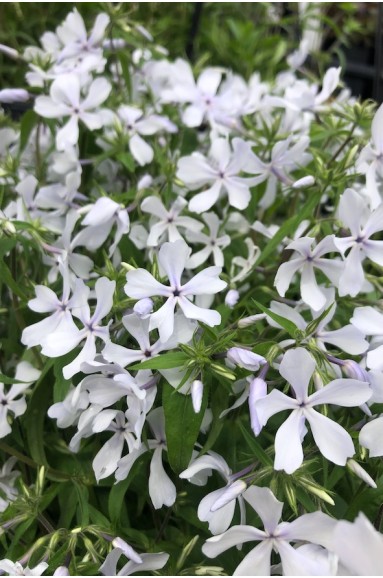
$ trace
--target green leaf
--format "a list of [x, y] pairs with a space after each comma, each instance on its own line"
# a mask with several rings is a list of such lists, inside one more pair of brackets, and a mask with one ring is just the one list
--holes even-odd
[[6, 376], [1, 373], [0, 374], [0, 382], [4, 384], [8, 384], [23, 383], [21, 380], [16, 380], [15, 378], [11, 378]]
[[168, 451], [168, 457], [169, 463], [173, 471], [178, 474], [188, 467], [196, 441], [200, 432], [200, 428], [207, 404], [207, 389], [205, 386], [201, 410], [196, 414], [193, 409], [191, 396], [181, 394], [175, 391], [169, 384], [165, 383], [163, 387], [163, 395], [162, 399], [165, 415], [165, 427]]
[[118, 161], [130, 172], [133, 173], [135, 170], [135, 165], [134, 160], [131, 154], [126, 152], [122, 152], [124, 153], [118, 153], [117, 156]]
[[296, 230], [298, 226], [303, 220], [312, 216], [314, 211], [322, 196], [323, 192], [319, 192], [312, 195], [296, 216], [295, 215], [286, 220], [269, 242], [261, 253], [255, 265], [260, 265], [269, 255], [273, 253], [280, 244], [282, 240]]
[[334, 303], [330, 303], [332, 304], [325, 310], [316, 318], [311, 321], [307, 326], [304, 333], [305, 333], [306, 338], [307, 337], [314, 333], [316, 330], [321, 321], [329, 314], [330, 310], [334, 307]]
[[288, 332], [291, 337], [295, 339], [299, 329], [292, 321], [285, 318], [273, 312], [255, 300], [253, 298], [253, 301], [258, 308], [264, 313], [272, 319]]
[[17, 282], [14, 280], [10, 270], [6, 264], [3, 259], [0, 259], [0, 274], [1, 282], [6, 284], [12, 292], [24, 301], [27, 301], [27, 297], [20, 288]]
[[72, 351], [67, 354], [54, 361], [54, 374], [55, 378], [53, 390], [53, 399], [54, 403], [62, 402], [66, 396], [69, 391], [72, 380], [66, 380], [63, 375], [63, 368], [73, 360], [77, 356], [77, 351]]
[[254, 434], [250, 434], [247, 430], [245, 426], [239, 421], [239, 426], [242, 433], [249, 447], [254, 453], [263, 466], [267, 466], [272, 467], [273, 465], [273, 461], [261, 446], [258, 441]]
[[89, 493], [88, 489], [85, 485], [81, 484], [74, 480], [73, 479], [73, 484], [74, 484], [78, 500], [79, 509], [76, 511], [77, 517], [77, 523], [81, 526], [87, 526], [89, 523]]
[[20, 140], [19, 149], [21, 154], [27, 144], [28, 140], [33, 129], [36, 125], [39, 118], [37, 114], [32, 110], [27, 110], [23, 115], [20, 126]]
[[112, 523], [117, 523], [120, 519], [121, 514], [125, 498], [126, 493], [131, 482], [134, 476], [134, 474], [137, 470], [133, 467], [133, 476], [131, 471], [128, 478], [112, 486], [112, 487], [109, 493], [108, 504], [108, 512]]
[[166, 353], [156, 357], [144, 361], [140, 363], [129, 366], [129, 370], [154, 369], [167, 369], [179, 367], [184, 365], [189, 359], [189, 358], [185, 353], [181, 352], [174, 352], [172, 353]]

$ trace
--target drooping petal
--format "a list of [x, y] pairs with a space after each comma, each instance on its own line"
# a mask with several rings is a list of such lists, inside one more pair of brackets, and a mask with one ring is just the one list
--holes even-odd
[[313, 265], [314, 264], [306, 262], [302, 268], [301, 277], [300, 288], [301, 292], [302, 300], [311, 307], [314, 311], [318, 311], [324, 307], [326, 303], [326, 298], [319, 287], [316, 280]]
[[96, 351], [95, 338], [93, 334], [89, 334], [81, 351], [77, 357], [70, 363], [63, 368], [63, 374], [65, 379], [69, 379], [81, 370], [81, 364], [84, 362], [89, 362], [93, 361], [96, 355]]
[[70, 118], [63, 127], [59, 129], [56, 135], [56, 145], [58, 151], [62, 151], [77, 144], [79, 136], [78, 120], [78, 116], [71, 116]]
[[197, 194], [190, 200], [189, 205], [189, 211], [197, 213], [202, 213], [209, 210], [217, 201], [219, 197], [221, 191], [222, 185], [221, 181], [217, 180], [210, 188], [202, 192]]
[[290, 415], [286, 421], [279, 428], [275, 437], [275, 454], [274, 469], [279, 470], [284, 470], [286, 473], [291, 474], [300, 467], [303, 461], [302, 438], [304, 430], [304, 426], [305, 418], [300, 410], [295, 410]]
[[284, 297], [286, 292], [291, 284], [294, 274], [301, 268], [305, 261], [302, 257], [299, 257], [282, 264], [279, 268], [275, 277], [274, 284], [280, 296]]
[[283, 530], [283, 536], [289, 541], [301, 541], [301, 540], [313, 542], [331, 550], [332, 542], [332, 536], [337, 520], [322, 512], [318, 511], [302, 515], [289, 523]]
[[305, 418], [309, 421], [315, 442], [324, 457], [336, 464], [344, 466], [349, 458], [354, 455], [355, 449], [351, 437], [346, 430], [337, 423], [323, 415], [313, 409], [309, 409], [305, 411]]
[[81, 110], [91, 110], [97, 107], [105, 101], [109, 95], [112, 89], [112, 85], [103, 77], [97, 77], [91, 84], [89, 88], [88, 93], [86, 97], [81, 104]]
[[328, 575], [329, 567], [329, 563], [326, 559], [324, 560], [313, 559], [293, 547], [287, 541], [280, 541], [278, 544], [278, 551], [281, 557], [283, 573], [284, 576], [321, 576]]
[[374, 457], [383, 456], [383, 417], [379, 417], [364, 425], [361, 430], [359, 436], [359, 441], [361, 445], [369, 450], [369, 456]]
[[97, 481], [105, 478], [112, 474], [116, 470], [118, 461], [120, 460], [124, 444], [124, 436], [119, 433], [116, 433], [105, 443], [96, 455], [92, 463], [92, 465]]
[[234, 499], [221, 508], [213, 512], [210, 510], [214, 504], [226, 491], [226, 487], [214, 491], [206, 495], [201, 501], [198, 508], [198, 518], [202, 521], [209, 523], [209, 531], [214, 535], [220, 534], [228, 529], [232, 521], [234, 515], [236, 500]]
[[130, 139], [129, 144], [129, 148], [132, 155], [138, 163], [142, 166], [146, 165], [152, 161], [154, 156], [154, 152], [151, 146], [139, 135], [135, 133]]
[[164, 505], [169, 506], [173, 505], [176, 499], [176, 488], [165, 471], [162, 462], [162, 448], [158, 446], [155, 450], [151, 461], [149, 481], [149, 494], [155, 509], [159, 509]]
[[150, 317], [149, 330], [158, 329], [161, 342], [166, 342], [172, 335], [174, 327], [174, 311], [176, 304], [176, 298], [170, 296], [165, 303], [154, 313]]
[[248, 206], [251, 199], [251, 196], [249, 188], [243, 181], [243, 179], [232, 177], [226, 177], [224, 180], [224, 186], [226, 189], [228, 194], [229, 204], [233, 207], [239, 210], [244, 210]]

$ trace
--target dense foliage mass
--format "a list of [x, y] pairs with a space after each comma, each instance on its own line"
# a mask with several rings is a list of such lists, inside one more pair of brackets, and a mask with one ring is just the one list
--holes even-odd
[[272, 78], [264, 78], [255, 70], [245, 78], [227, 69], [170, 58], [144, 28], [99, 14], [89, 28], [75, 8], [55, 30], [43, 34], [40, 47], [28, 46], [22, 54], [1, 44], [1, 52], [26, 68], [26, 88], [2, 88], [0, 104], [26, 103], [30, 106], [17, 125], [5, 114], [0, 117], [0, 228], [1, 317], [0, 452], [1, 572], [10, 575], [124, 575], [153, 572], [165, 575], [381, 575], [383, 571], [381, 524], [383, 477], [380, 458], [383, 454], [383, 313], [381, 300], [383, 256], [383, 107], [355, 100], [341, 82], [341, 68], [329, 67], [318, 80], [304, 67], [311, 48], [306, 38], [288, 55], [285, 67]]

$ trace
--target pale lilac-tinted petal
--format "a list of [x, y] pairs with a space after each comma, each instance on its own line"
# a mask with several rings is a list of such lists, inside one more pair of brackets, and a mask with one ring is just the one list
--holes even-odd
[[335, 527], [337, 520], [322, 512], [316, 512], [305, 514], [287, 524], [283, 531], [283, 537], [290, 541], [301, 541], [299, 540], [309, 541], [322, 546], [331, 550], [332, 542], [332, 533]]
[[147, 447], [143, 444], [137, 449], [135, 449], [125, 456], [118, 461], [118, 466], [116, 470], [115, 475], [117, 481], [121, 481], [127, 478], [133, 466], [138, 458], [147, 451]]
[[383, 368], [383, 345], [380, 346], [368, 352], [367, 357], [367, 366], [372, 369], [375, 370], [382, 370]]
[[235, 208], [239, 210], [244, 210], [248, 206], [251, 199], [251, 194], [248, 186], [238, 178], [230, 177], [226, 177], [223, 182], [223, 184], [227, 191], [228, 195], [229, 204]]
[[222, 270], [220, 267], [215, 266], [211, 266], [198, 273], [182, 287], [182, 295], [211, 295], [223, 290], [227, 285], [227, 283], [218, 277]]
[[215, 326], [220, 325], [221, 321], [221, 316], [219, 312], [212, 310], [199, 307], [194, 304], [185, 297], [180, 297], [182, 298], [178, 298], [178, 302], [184, 314], [187, 318], [196, 320], [202, 322], [211, 327]]
[[28, 303], [28, 307], [34, 311], [41, 313], [55, 311], [58, 307], [60, 303], [55, 293], [49, 288], [40, 284], [35, 287], [36, 298], [31, 299]]
[[180, 158], [177, 165], [177, 172], [175, 176], [191, 188], [196, 188], [207, 182], [217, 178], [217, 171], [212, 168], [205, 157], [199, 153], [193, 153], [192, 155]]
[[[364, 252], [370, 260], [379, 265], [383, 267], [383, 241], [373, 240], [368, 240], [363, 243], [363, 248]], [[381, 222], [383, 222], [383, 215], [381, 218]], [[382, 227], [383, 230], [383, 224]], [[382, 207], [383, 209], [383, 204]]]
[[269, 488], [264, 487], [250, 486], [244, 494], [244, 498], [258, 514], [262, 521], [265, 529], [269, 533], [274, 533], [277, 527], [282, 514], [283, 507], [283, 503], [276, 499], [273, 493]]
[[81, 110], [89, 110], [93, 109], [97, 107], [105, 101], [108, 97], [112, 89], [111, 84], [103, 77], [97, 77], [92, 83], [89, 88], [88, 94], [81, 104]]
[[324, 103], [331, 95], [339, 84], [341, 71], [341, 67], [336, 68], [331, 66], [326, 72], [323, 78], [322, 85], [322, 89], [320, 93], [315, 97], [315, 104], [318, 105]]
[[104, 37], [106, 28], [109, 24], [110, 20], [109, 16], [105, 13], [101, 13], [97, 15], [93, 28], [90, 35], [88, 41], [90, 45], [95, 46], [100, 44]]
[[[13, 412], [15, 417], [17, 417], [24, 414], [27, 408], [27, 404], [25, 398], [26, 397], [23, 397], [15, 401], [12, 401], [11, 395], [11, 391], [7, 396], [9, 399], [7, 406], [9, 410]], [[26, 386], [24, 386], [25, 390]], [[16, 397], [16, 395], [13, 396]]]
[[331, 252], [335, 252], [338, 250], [337, 249], [334, 242], [334, 235], [328, 235], [323, 239], [319, 242], [313, 250], [312, 254], [315, 259], [315, 260], [321, 257], [325, 254]]
[[379, 232], [383, 230], [383, 205], [380, 204], [371, 214], [368, 219], [363, 229], [363, 234], [368, 237], [370, 237], [375, 233]]
[[[284, 423], [279, 428], [275, 437], [275, 453], [274, 470], [284, 470], [286, 473], [291, 474], [300, 467], [303, 461], [302, 438], [304, 427], [305, 418], [300, 410], [294, 410]], [[262, 399], [259, 403], [263, 401]]]
[[171, 286], [174, 290], [180, 288], [182, 274], [185, 268], [186, 263], [191, 253], [191, 248], [181, 239], [177, 241], [164, 243], [161, 248], [158, 255], [158, 261], [163, 270], [165, 271], [168, 276]]
[[7, 420], [8, 406], [7, 406], [0, 404], [0, 439], [6, 436], [10, 433], [11, 433], [12, 429]]
[[57, 331], [48, 336], [46, 336], [43, 342], [42, 353], [50, 357], [58, 357], [67, 353], [76, 347], [85, 336], [84, 332], [79, 330], [72, 319], [67, 325], [63, 331]]
[[339, 295], [342, 296], [348, 295], [355, 297], [361, 290], [365, 278], [362, 263], [364, 256], [361, 244], [356, 244], [351, 250], [347, 257], [344, 270], [339, 281]]
[[141, 554], [142, 562], [141, 564], [137, 564], [137, 563], [131, 560], [119, 571], [118, 575], [123, 576], [128, 576], [136, 572], [141, 572], [158, 570], [163, 568], [167, 562], [169, 558], [169, 554], [163, 552], [158, 553], [147, 553]]
[[154, 156], [154, 152], [151, 146], [139, 135], [135, 133], [130, 139], [129, 144], [129, 148], [132, 155], [137, 162], [142, 166], [151, 162]]
[[209, 531], [215, 535], [220, 534], [228, 529], [232, 521], [234, 515], [236, 500], [232, 500], [223, 507], [213, 512], [210, 510], [214, 504], [226, 491], [226, 486], [225, 488], [221, 488], [210, 493], [205, 496], [200, 503], [198, 509], [198, 518], [202, 521], [209, 523]]
[[63, 74], [54, 80], [51, 87], [50, 92], [53, 101], [61, 104], [65, 104], [74, 108], [79, 108], [80, 94], [80, 84], [79, 77], [75, 74]]
[[348, 522], [343, 520], [338, 522], [333, 535], [333, 541], [332, 548], [338, 557], [340, 561], [349, 571], [350, 575], [369, 576], [383, 576], [383, 559], [382, 555], [383, 547], [383, 535], [376, 530], [364, 514], [360, 512], [354, 523]]
[[347, 250], [355, 245], [355, 237], [351, 236], [350, 237], [334, 238], [334, 243], [336, 246], [339, 252], [344, 256], [344, 255]]
[[81, 370], [81, 364], [84, 362], [89, 362], [93, 361], [96, 355], [96, 351], [95, 338], [93, 334], [89, 334], [81, 351], [77, 357], [70, 363], [63, 368], [63, 375], [65, 379], [69, 379]]
[[270, 576], [271, 567], [270, 569], [271, 560], [270, 562], [273, 545], [272, 540], [265, 540], [248, 553], [233, 573], [233, 576]]
[[158, 282], [147, 270], [140, 268], [128, 272], [126, 276], [127, 282], [124, 287], [124, 290], [128, 297], [136, 299], [140, 299], [159, 295], [164, 296], [168, 296], [170, 292], [169, 288]]
[[[280, 303], [276, 301], [271, 301], [270, 306], [270, 310], [287, 319], [292, 321], [299, 329], [304, 330], [306, 329], [307, 323], [301, 314], [295, 309], [283, 303]], [[271, 317], [267, 317], [267, 322], [273, 327], [282, 327], [277, 323], [271, 318]]]
[[362, 332], [353, 325], [349, 324], [337, 330], [329, 331], [321, 331], [316, 335], [326, 343], [329, 343], [352, 355], [357, 355], [365, 352], [369, 348], [369, 343], [365, 340]]
[[303, 265], [306, 261], [301, 257], [291, 260], [281, 265], [278, 270], [274, 281], [274, 285], [276, 288], [279, 294], [283, 297], [288, 289], [292, 281], [294, 275]]
[[249, 394], [248, 399], [250, 416], [251, 426], [254, 435], [258, 436], [262, 428], [257, 411], [256, 402], [267, 395], [267, 384], [262, 378], [256, 377], [250, 381], [249, 390]]
[[307, 350], [300, 348], [295, 348], [287, 351], [284, 356], [279, 368], [279, 372], [286, 381], [292, 385], [298, 400], [303, 401], [307, 397], [308, 385], [316, 367], [316, 363], [314, 359]]
[[35, 102], [34, 109], [36, 113], [45, 118], [60, 118], [71, 114], [71, 109], [66, 105], [61, 103], [57, 103], [53, 101], [50, 97], [46, 96], [38, 96]]
[[209, 538], [202, 547], [202, 551], [208, 558], [214, 558], [231, 547], [237, 545], [250, 541], [257, 541], [264, 540], [266, 536], [265, 532], [259, 530], [251, 526], [245, 525], [238, 525], [230, 528], [229, 530], [222, 534]]
[[200, 90], [206, 95], [215, 95], [218, 89], [218, 87], [221, 81], [223, 71], [218, 68], [209, 67], [204, 70], [199, 76], [197, 81], [197, 85]]
[[166, 342], [172, 336], [174, 325], [174, 311], [176, 303], [176, 298], [170, 296], [162, 306], [162, 307], [150, 316], [149, 330], [158, 329], [161, 342]]
[[309, 399], [310, 406], [313, 406], [321, 404], [331, 404], [346, 407], [351, 407], [358, 406], [367, 401], [372, 396], [372, 390], [366, 382], [353, 379], [336, 379], [331, 382], [310, 396]]
[[59, 129], [56, 135], [56, 145], [58, 150], [62, 151], [77, 144], [79, 136], [78, 119], [76, 116], [72, 116], [63, 127]]
[[155, 509], [159, 509], [164, 505], [169, 506], [173, 505], [176, 499], [176, 489], [173, 483], [165, 472], [162, 462], [162, 448], [160, 447], [155, 449], [150, 465], [149, 488], [149, 492], [151, 500]]
[[342, 274], [344, 267], [344, 262], [340, 260], [327, 259], [317, 258], [314, 263], [315, 268], [320, 269], [332, 283], [336, 287], [338, 287], [340, 275]]
[[[24, 329], [21, 338], [21, 342], [28, 347], [33, 347], [37, 345], [41, 345], [43, 343], [41, 342], [48, 338], [46, 337], [58, 329], [61, 321], [64, 319], [61, 313], [57, 311], [52, 315], [36, 323], [29, 326]], [[68, 313], [69, 317], [70, 315], [69, 311]]]
[[280, 541], [278, 544], [278, 551], [281, 558], [283, 574], [285, 576], [319, 576], [328, 575], [327, 573], [329, 569], [329, 563], [325, 560], [313, 559], [291, 546], [288, 542]]
[[369, 450], [369, 456], [374, 457], [383, 456], [383, 417], [379, 417], [364, 425], [361, 430], [359, 436], [359, 441], [361, 445]]
[[314, 311], [318, 311], [324, 307], [326, 303], [326, 298], [318, 286], [315, 276], [314, 272], [313, 263], [305, 263], [302, 269], [301, 276], [300, 288], [302, 300], [311, 307]]
[[101, 566], [100, 565], [99, 571], [102, 575], [107, 576], [117, 576], [117, 565], [120, 558], [123, 553], [120, 548], [115, 548], [106, 556], [105, 560]]
[[210, 188], [202, 192], [197, 194], [190, 200], [189, 205], [189, 209], [191, 212], [202, 213], [209, 210], [217, 201], [219, 197], [221, 191], [222, 185], [221, 181], [217, 180]]
[[[350, 229], [353, 236], [357, 238], [361, 231], [361, 224], [362, 218], [366, 211], [366, 202], [362, 196], [352, 189], [346, 189], [346, 190], [341, 197], [338, 211], [340, 220]], [[337, 239], [333, 239], [336, 245]]]
[[86, 112], [82, 112], [79, 116], [80, 119], [86, 126], [90, 131], [96, 130], [102, 127], [104, 123], [103, 118], [101, 114], [96, 112], [94, 113]]
[[212, 144], [209, 152], [209, 156], [223, 171], [229, 163], [232, 154], [229, 142], [226, 138], [215, 138], [212, 142]]
[[182, 120], [186, 126], [191, 127], [195, 127], [200, 126], [204, 118], [205, 114], [205, 110], [201, 106], [193, 105], [188, 105], [182, 114]]
[[105, 443], [96, 455], [92, 463], [92, 465], [95, 475], [97, 481], [105, 478], [112, 474], [116, 470], [118, 461], [120, 460], [124, 444], [124, 437], [120, 433], [116, 433]]
[[110, 280], [105, 277], [97, 279], [95, 286], [95, 291], [97, 299], [97, 304], [96, 308], [92, 317], [92, 322], [96, 324], [106, 316], [110, 311], [112, 307], [113, 303], [113, 295], [115, 290], [116, 282]]
[[289, 397], [277, 389], [273, 389], [268, 395], [257, 400], [255, 404], [255, 407], [259, 421], [262, 426], [266, 425], [269, 418], [279, 412], [289, 409], [294, 410], [299, 407], [299, 402], [295, 399]]
[[144, 199], [141, 204], [141, 210], [146, 213], [153, 215], [162, 220], [167, 220], [169, 216], [169, 213], [162, 202], [158, 197], [154, 196], [149, 196]]
[[366, 335], [373, 335], [379, 336], [383, 335], [383, 314], [379, 312], [371, 306], [365, 307], [359, 307], [355, 309], [351, 322], [354, 325], [362, 332]]
[[218, 454], [212, 452], [212, 455], [206, 454], [202, 456], [197, 458], [189, 465], [187, 469], [182, 472], [179, 477], [191, 481], [191, 477], [192, 478], [202, 470], [217, 470], [226, 479], [230, 476], [231, 472], [225, 460]]
[[351, 438], [347, 431], [337, 423], [323, 415], [313, 409], [305, 410], [305, 418], [309, 421], [315, 442], [324, 457], [336, 464], [344, 466], [349, 458], [353, 456], [355, 452], [354, 446]]

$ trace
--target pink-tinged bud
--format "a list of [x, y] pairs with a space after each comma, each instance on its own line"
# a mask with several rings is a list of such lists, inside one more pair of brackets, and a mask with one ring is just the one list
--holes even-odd
[[342, 365], [343, 370], [346, 375], [350, 378], [362, 381], [369, 383], [370, 381], [367, 371], [361, 367], [358, 363], [352, 360], [345, 360]]
[[228, 486], [225, 490], [213, 504], [210, 509], [211, 512], [214, 512], [223, 507], [236, 498], [242, 494], [247, 488], [247, 484], [243, 480], [239, 479], [234, 482]]
[[137, 184], [137, 190], [140, 190], [148, 188], [152, 185], [153, 179], [150, 175], [147, 174], [142, 177], [139, 180]]
[[200, 412], [202, 403], [204, 386], [201, 380], [194, 380], [191, 386], [191, 393], [193, 408], [195, 413], [199, 413]]
[[267, 385], [265, 381], [258, 377], [251, 380], [250, 385], [248, 403], [249, 403], [249, 407], [251, 423], [251, 427], [253, 431], [255, 436], [258, 436], [261, 431], [262, 427], [259, 421], [256, 408], [256, 402], [263, 397], [267, 396]]
[[239, 293], [236, 289], [233, 289], [229, 290], [225, 297], [225, 303], [228, 307], [233, 308], [237, 303], [239, 299]]
[[249, 350], [242, 348], [237, 347], [233, 347], [227, 351], [227, 359], [236, 365], [252, 371], [258, 370], [260, 366], [266, 364], [266, 359], [263, 357]]
[[140, 300], [134, 305], [133, 309], [136, 315], [142, 319], [146, 319], [149, 316], [153, 309], [153, 303], [152, 299], [148, 298], [144, 298]]
[[127, 543], [122, 539], [120, 537], [116, 537], [112, 542], [112, 544], [115, 548], [119, 548], [123, 552], [125, 556], [134, 562], [138, 564], [140, 564], [144, 561], [142, 559], [136, 551]]
[[312, 186], [315, 182], [315, 180], [313, 176], [309, 175], [299, 179], [292, 184], [292, 188], [296, 189], [300, 188], [304, 188], [310, 186]]
[[54, 576], [70, 576], [68, 568], [65, 566], [59, 566], [55, 571], [53, 575]]
[[348, 468], [355, 474], [363, 481], [373, 488], [377, 488], [377, 486], [375, 482], [371, 477], [362, 467], [362, 466], [352, 459], [348, 459], [347, 464]]
[[126, 45], [126, 41], [123, 39], [119, 38], [116, 38], [112, 39], [107, 39], [103, 40], [102, 45], [104, 49], [108, 49], [117, 50], [124, 48]]
[[25, 102], [29, 100], [30, 96], [26, 90], [22, 89], [15, 89], [7, 88], [0, 91], [0, 103], [4, 103]]

